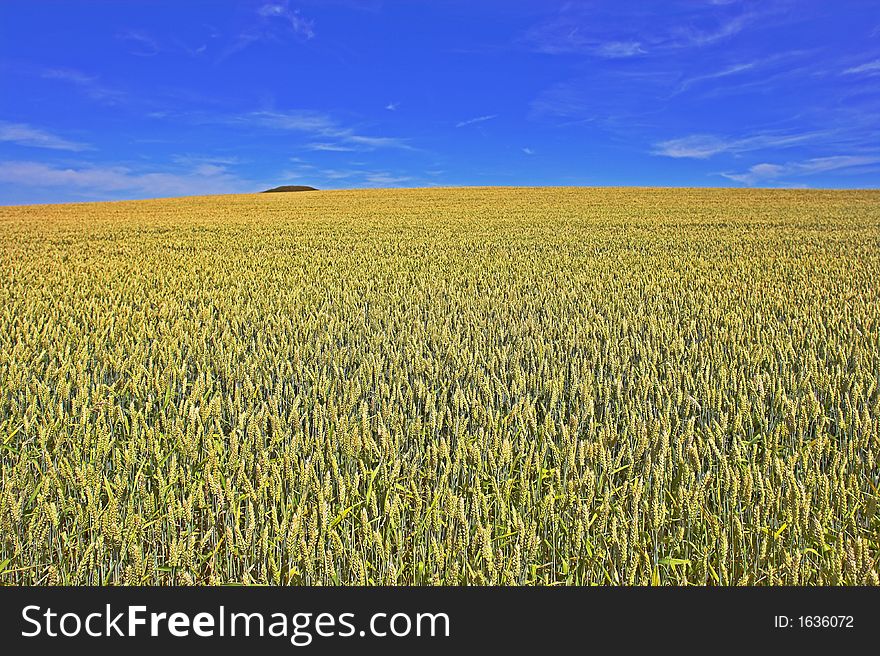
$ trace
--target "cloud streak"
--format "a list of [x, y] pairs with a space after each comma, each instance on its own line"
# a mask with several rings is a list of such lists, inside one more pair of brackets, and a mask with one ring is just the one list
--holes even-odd
[[157, 41], [149, 35], [143, 32], [135, 30], [127, 30], [117, 35], [117, 38], [126, 43], [129, 48], [129, 54], [141, 57], [151, 57], [159, 54], [162, 49]]
[[363, 168], [348, 168], [340, 169], [315, 167], [301, 162], [297, 170], [288, 171], [284, 174], [286, 179], [305, 184], [317, 184], [323, 187], [338, 188], [391, 187], [416, 180], [412, 176], [381, 169]]
[[[736, 36], [758, 20], [762, 13], [754, 11], [739, 11], [734, 14], [727, 8], [670, 2], [669, 17], [645, 12], [634, 5], [623, 3], [607, 9], [590, 7], [575, 3], [566, 3], [553, 18], [538, 24], [528, 30], [520, 42], [535, 52], [554, 55], [583, 55], [609, 59], [628, 58], [712, 45]], [[611, 34], [603, 27], [609, 24], [623, 26]]]
[[33, 127], [27, 124], [0, 121], [0, 142], [8, 142], [23, 146], [75, 152], [80, 151], [91, 150], [91, 145], [70, 141], [41, 129]]
[[854, 169], [880, 163], [880, 157], [856, 155], [839, 155], [819, 158], [813, 158], [798, 162], [790, 162], [783, 164], [762, 163], [754, 165], [744, 172], [738, 173], [720, 173], [723, 177], [750, 186], [777, 181], [783, 178], [794, 177], [799, 177], [847, 169]]
[[292, 37], [300, 41], [310, 41], [316, 37], [313, 21], [305, 18], [296, 10], [290, 9], [289, 2], [266, 2], [256, 9], [257, 20], [249, 27], [240, 33], [236, 39], [221, 53], [218, 59], [218, 63], [248, 48], [254, 44], [267, 41], [282, 42]]
[[101, 84], [97, 78], [86, 74], [79, 70], [66, 68], [48, 68], [41, 71], [40, 76], [45, 79], [61, 81], [72, 85], [89, 98], [98, 102], [109, 105], [116, 105], [125, 100], [128, 95], [124, 92]]
[[355, 150], [397, 149], [408, 150], [413, 149], [405, 140], [395, 137], [366, 135], [358, 133], [354, 128], [342, 125], [328, 115], [318, 112], [305, 110], [277, 111], [264, 110], [237, 117], [235, 122], [255, 125], [270, 129], [305, 133], [322, 139], [305, 146], [312, 150], [345, 152]]
[[844, 69], [843, 74], [848, 75], [858, 74], [875, 75], [880, 74], [880, 58], [845, 70]]
[[730, 153], [734, 154], [771, 148], [779, 148], [795, 146], [812, 140], [825, 133], [819, 132], [811, 132], [796, 134], [762, 134], [736, 139], [727, 138], [709, 134], [697, 134], [659, 142], [654, 147], [652, 154], [674, 158], [706, 159], [722, 153]]
[[750, 62], [735, 64], [714, 72], [693, 76], [682, 81], [679, 86], [677, 92], [684, 92], [689, 88], [700, 83], [723, 78], [754, 70], [759, 63], [755, 61]]
[[32, 161], [0, 161], [0, 182], [26, 187], [63, 190], [69, 192], [76, 192], [87, 197], [99, 198], [121, 193], [150, 197], [234, 193], [254, 191], [255, 185], [232, 174], [226, 167], [212, 164], [201, 164], [187, 171], [181, 172], [155, 171], [137, 172], [123, 166], [97, 166], [83, 165], [65, 168]]
[[675, 30], [673, 39], [667, 44], [672, 47], [700, 47], [712, 44], [739, 34], [746, 26], [757, 18], [758, 14], [754, 12], [748, 12], [730, 18], [722, 19], [714, 29], [703, 30], [692, 28], [686, 28], [682, 30]]
[[467, 126], [492, 120], [498, 117], [498, 114], [493, 114], [491, 115], [487, 115], [481, 116], [458, 122], [455, 126], [457, 128], [461, 128]]
[[288, 23], [293, 32], [299, 36], [306, 39], [311, 39], [315, 37], [314, 26], [314, 22], [304, 18], [300, 15], [298, 10], [291, 10], [287, 2], [282, 3], [268, 3], [260, 6], [257, 12], [260, 17], [267, 18], [278, 18]]
[[357, 148], [336, 143], [320, 142], [305, 144], [306, 149], [314, 151], [329, 152], [353, 152], [357, 150]]

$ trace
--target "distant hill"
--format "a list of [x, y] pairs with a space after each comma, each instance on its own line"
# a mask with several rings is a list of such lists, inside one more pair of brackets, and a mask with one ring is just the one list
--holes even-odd
[[315, 187], [300, 185], [284, 185], [263, 191], [262, 193], [287, 192], [315, 191], [317, 191]]

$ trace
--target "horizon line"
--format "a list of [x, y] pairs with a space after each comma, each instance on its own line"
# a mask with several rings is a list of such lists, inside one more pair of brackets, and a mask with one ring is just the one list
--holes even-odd
[[505, 189], [509, 190], [522, 189], [581, 189], [703, 191], [750, 192], [820, 192], [833, 193], [862, 192], [880, 192], [880, 187], [756, 187], [653, 185], [559, 185], [549, 184], [547, 185], [437, 185], [429, 186], [361, 187], [327, 188], [285, 192], [266, 193], [270, 190], [209, 194], [197, 194], [174, 196], [137, 197], [121, 199], [93, 200], [0, 204], [0, 208], [10, 208], [98, 204], [149, 202], [193, 198], [217, 198], [235, 196], [280, 196], [329, 192], [436, 191], [448, 190], [485, 189]]

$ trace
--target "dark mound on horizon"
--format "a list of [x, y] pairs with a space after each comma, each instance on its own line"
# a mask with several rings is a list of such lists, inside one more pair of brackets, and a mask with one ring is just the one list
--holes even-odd
[[289, 192], [316, 191], [318, 190], [314, 187], [302, 185], [284, 185], [263, 191], [262, 193]]

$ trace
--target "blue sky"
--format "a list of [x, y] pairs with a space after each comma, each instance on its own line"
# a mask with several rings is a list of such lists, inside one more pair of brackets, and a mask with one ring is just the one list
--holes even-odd
[[761, 187], [877, 187], [880, 180], [880, 4], [874, 0], [823, 1], [669, 0], [664, 2], [512, 0], [406, 2], [389, 0], [95, 1], [2, 0], [0, 18], [0, 204], [117, 199], [254, 191], [280, 184], [309, 184], [322, 188], [459, 185], [643, 185]]

